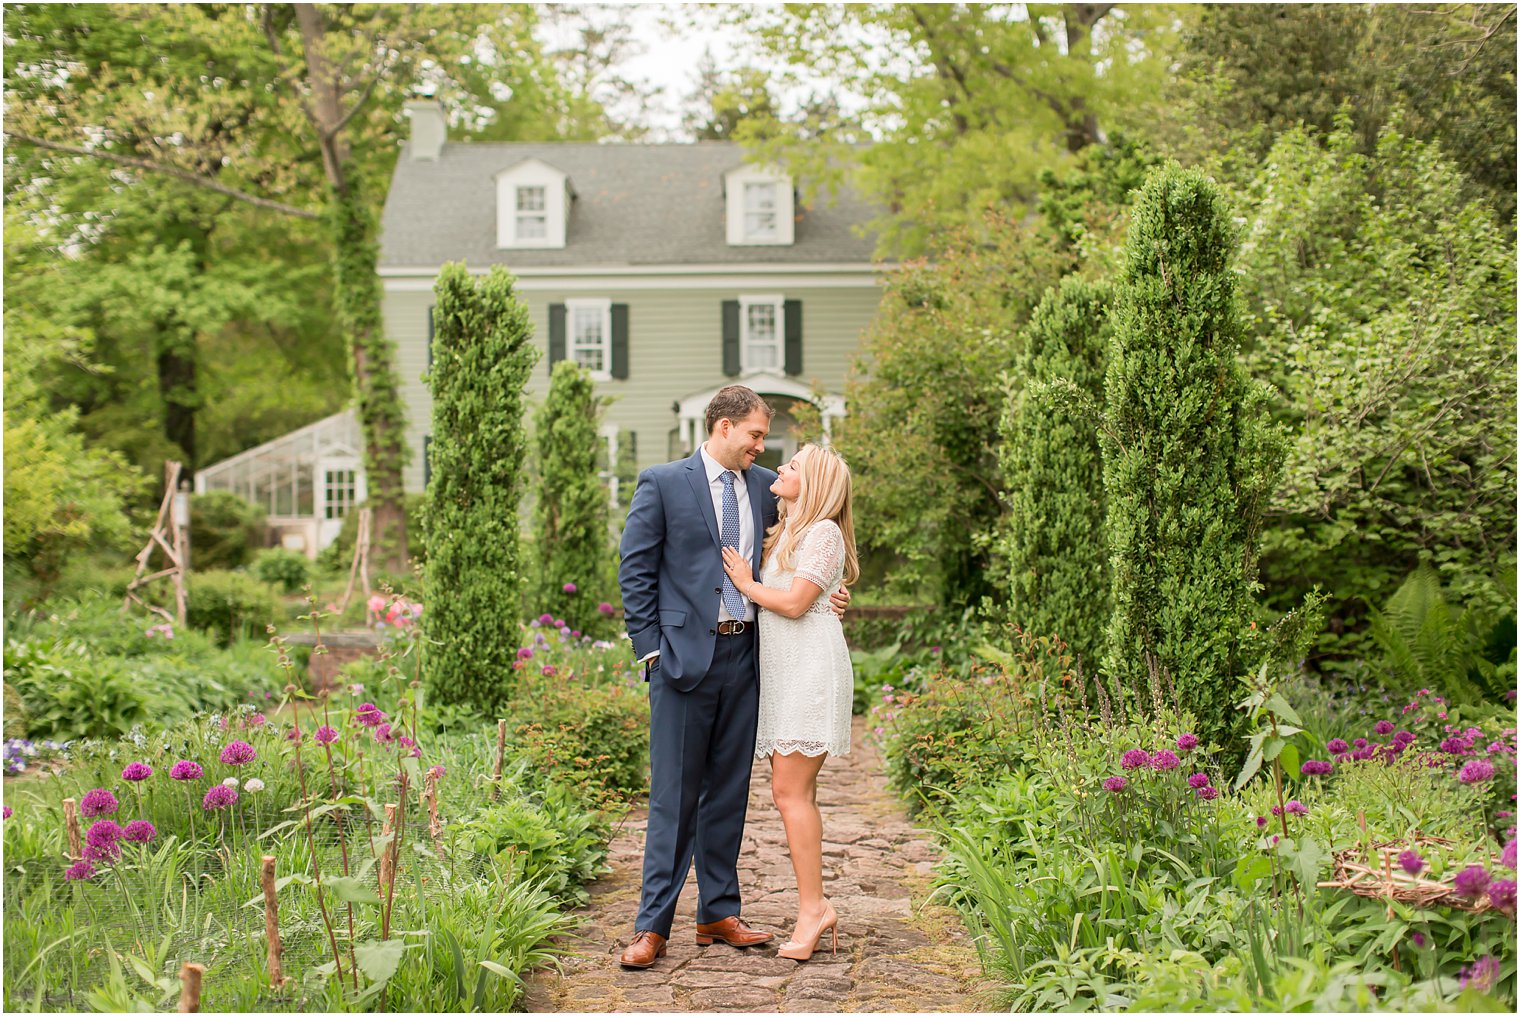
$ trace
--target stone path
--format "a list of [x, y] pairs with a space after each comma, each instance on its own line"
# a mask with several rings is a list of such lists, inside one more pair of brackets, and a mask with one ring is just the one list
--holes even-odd
[[[560, 971], [541, 971], [532, 981], [524, 1006], [534, 1012], [970, 1012], [984, 1009], [978, 959], [955, 912], [927, 901], [935, 855], [929, 839], [913, 827], [886, 786], [877, 749], [865, 740], [861, 719], [856, 717], [852, 754], [824, 765], [818, 799], [823, 816], [825, 889], [839, 914], [839, 953], [831, 956], [826, 947], [803, 965], [777, 956], [775, 944], [739, 951], [721, 944], [701, 949], [694, 944], [696, 885], [694, 873], [683, 891], [667, 956], [647, 971], [622, 970], [616, 958], [632, 932], [638, 901], [646, 812], [631, 812], [611, 846], [612, 873], [591, 885], [591, 901], [576, 914], [586, 922], [576, 936], [559, 941], [567, 952]], [[740, 871], [746, 922], [787, 938], [796, 908], [796, 892], [780, 817], [771, 800], [769, 763], [756, 764]]]

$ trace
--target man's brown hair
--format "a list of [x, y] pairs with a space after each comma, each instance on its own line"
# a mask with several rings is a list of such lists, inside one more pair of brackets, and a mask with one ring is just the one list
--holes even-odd
[[718, 421], [727, 418], [736, 425], [758, 410], [763, 410], [768, 420], [774, 416], [774, 409], [752, 389], [742, 385], [729, 385], [719, 390], [708, 404], [705, 417], [708, 434], [712, 434]]

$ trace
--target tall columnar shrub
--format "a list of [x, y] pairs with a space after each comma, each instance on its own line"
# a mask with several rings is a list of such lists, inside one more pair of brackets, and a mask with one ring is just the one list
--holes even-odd
[[433, 698], [474, 707], [493, 714], [511, 697], [513, 660], [519, 644], [516, 613], [523, 587], [518, 514], [527, 444], [524, 423], [524, 388], [538, 356], [526, 305], [514, 294], [514, 278], [499, 266], [476, 282], [461, 262], [444, 265], [436, 284], [434, 356], [429, 378], [433, 396], [431, 475], [423, 517], [427, 548], [424, 627], [429, 643], [424, 656], [425, 673]]
[[1039, 396], [1042, 385], [1064, 380], [1098, 404], [1102, 404], [1110, 296], [1109, 288], [1068, 277], [1041, 302], [1022, 334], [1024, 350], [1015, 363], [1015, 379], [1022, 384], [1011, 395], [1000, 424], [1000, 459], [1006, 508], [1000, 549], [1007, 566], [1009, 597], [1006, 616], [1031, 633], [1060, 636], [1095, 671], [1100, 655], [1108, 612], [1107, 551], [1103, 533], [1104, 503], [1101, 453], [1094, 421], [1077, 407]]
[[1280, 471], [1285, 442], [1280, 430], [1265, 420], [1265, 395], [1237, 363], [1238, 327], [1233, 261], [1237, 243], [1228, 212], [1215, 185], [1201, 173], [1169, 164], [1152, 172], [1135, 203], [1116, 294], [1114, 328], [1106, 376], [1103, 451], [1113, 610], [1107, 630], [1105, 668], [1145, 706], [1152, 704], [1152, 668], [1170, 675], [1178, 701], [1196, 714], [1202, 735], [1226, 736], [1235, 722], [1236, 679], [1246, 666], [1240, 651], [1255, 579], [1256, 543], [1264, 501]]
[[536, 595], [530, 605], [536, 611], [548, 612], [578, 627], [585, 627], [599, 617], [597, 606], [608, 599], [612, 570], [612, 550], [608, 521], [609, 493], [599, 474], [599, 420], [603, 403], [588, 372], [568, 359], [555, 364], [547, 397], [535, 420], [540, 485], [534, 511], [534, 526], [537, 554]]

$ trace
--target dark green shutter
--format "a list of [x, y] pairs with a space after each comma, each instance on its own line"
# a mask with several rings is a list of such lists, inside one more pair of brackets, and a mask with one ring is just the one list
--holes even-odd
[[784, 370], [787, 375], [800, 375], [802, 371], [802, 301], [793, 299], [784, 300]]
[[549, 309], [549, 345], [548, 368], [552, 372], [554, 366], [557, 362], [566, 358], [566, 306], [562, 304], [550, 304]]
[[431, 462], [430, 455], [431, 435], [424, 435], [423, 452], [424, 482], [424, 491], [430, 482], [431, 474]]
[[429, 370], [433, 364], [434, 354], [433, 346], [435, 334], [434, 316], [435, 306], [429, 306], [427, 313], [427, 348], [426, 363]]
[[615, 379], [627, 379], [629, 375], [628, 354], [629, 330], [629, 308], [627, 304], [613, 303], [611, 307], [611, 357], [610, 374]]
[[728, 376], [737, 376], [740, 372], [740, 304], [738, 300], [724, 300], [722, 304], [722, 347], [723, 373]]

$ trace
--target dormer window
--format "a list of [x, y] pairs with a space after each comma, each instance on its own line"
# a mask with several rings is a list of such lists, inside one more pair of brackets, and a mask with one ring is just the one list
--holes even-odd
[[559, 249], [565, 246], [568, 214], [573, 196], [567, 175], [562, 171], [537, 159], [529, 158], [497, 174], [497, 247], [505, 249]]
[[794, 241], [794, 201], [792, 180], [776, 167], [744, 165], [729, 171], [724, 178], [724, 190], [727, 207], [726, 224], [727, 243], [731, 246], [762, 245], [791, 245]]
[[519, 241], [544, 239], [547, 235], [547, 224], [545, 186], [516, 186], [516, 237]]

